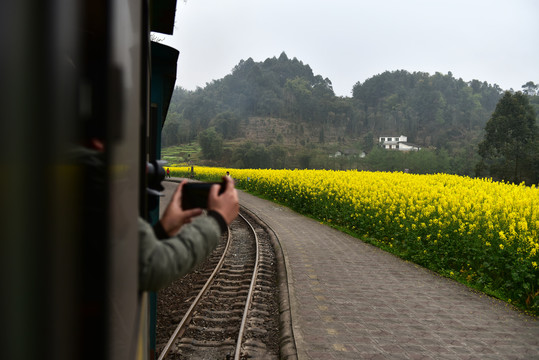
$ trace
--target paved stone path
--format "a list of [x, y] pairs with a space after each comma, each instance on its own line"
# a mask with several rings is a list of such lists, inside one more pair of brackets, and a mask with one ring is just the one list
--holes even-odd
[[516, 311], [503, 303], [473, 291], [458, 283], [441, 277], [416, 265], [401, 260], [376, 248], [278, 205], [240, 192], [240, 203], [267, 223], [275, 232], [282, 246], [286, 261], [290, 293], [293, 330], [299, 359], [539, 359], [539, 321]]

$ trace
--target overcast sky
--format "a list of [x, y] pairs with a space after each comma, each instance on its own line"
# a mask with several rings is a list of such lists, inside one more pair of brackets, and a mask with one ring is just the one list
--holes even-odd
[[329, 78], [337, 95], [350, 97], [353, 85], [388, 70], [452, 73], [454, 77], [469, 81], [475, 79], [498, 85], [503, 89], [520, 90], [522, 85], [529, 81], [539, 82], [539, 1], [534, 0], [215, 0], [177, 0], [176, 23], [173, 36], [158, 35], [168, 45], [180, 51], [176, 85], [191, 90], [230, 74], [234, 66], [250, 57], [258, 63], [269, 57], [277, 57], [284, 51], [290, 59], [295, 57], [312, 68], [314, 74]]

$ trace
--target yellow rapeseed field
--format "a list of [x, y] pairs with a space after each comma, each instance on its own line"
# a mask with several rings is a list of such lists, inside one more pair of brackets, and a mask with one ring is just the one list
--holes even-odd
[[[464, 282], [536, 313], [539, 308], [539, 188], [495, 182], [487, 179], [477, 179], [447, 174], [419, 175], [400, 173], [316, 170], [268, 170], [195, 167], [196, 178], [216, 182], [229, 170], [238, 187], [286, 205], [297, 211], [348, 231], [397, 255]], [[189, 168], [170, 168], [173, 176], [188, 176]]]

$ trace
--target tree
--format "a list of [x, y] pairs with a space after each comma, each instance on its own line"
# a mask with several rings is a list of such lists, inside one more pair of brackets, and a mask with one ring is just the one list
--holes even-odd
[[257, 144], [250, 141], [243, 143], [233, 151], [232, 156], [232, 162], [236, 167], [241, 168], [269, 168], [271, 160], [271, 155], [269, 151], [263, 146], [265, 145]]
[[533, 107], [529, 103], [528, 97], [521, 92], [514, 93], [506, 92], [496, 106], [495, 110], [485, 128], [486, 133], [484, 139], [479, 145], [479, 154], [482, 158], [476, 169], [476, 175], [487, 175], [497, 180], [511, 181], [517, 183], [524, 181], [529, 184], [538, 182], [538, 131]]
[[222, 152], [223, 146], [223, 139], [222, 135], [218, 133], [214, 127], [211, 127], [199, 133], [198, 138], [199, 143], [202, 149], [202, 154], [205, 159], [219, 159]]
[[177, 113], [170, 114], [170, 112], [167, 117], [167, 121], [165, 123], [162, 130], [162, 147], [166, 147], [179, 144], [179, 138], [178, 134], [180, 125], [180, 121], [178, 120]]
[[228, 111], [219, 114], [210, 122], [210, 126], [215, 127], [217, 131], [221, 133], [225, 139], [231, 139], [237, 136], [239, 132], [239, 127], [241, 120], [234, 112]]
[[374, 136], [372, 132], [368, 132], [363, 138], [363, 148], [362, 150], [366, 152], [364, 153], [369, 153], [374, 147], [375, 145], [374, 140]]
[[308, 151], [305, 151], [300, 154], [298, 159], [300, 166], [300, 168], [304, 169], [308, 169], [310, 166], [313, 156], [312, 152]]
[[539, 85], [536, 85], [533, 81], [529, 81], [524, 85], [522, 85], [523, 92], [530, 96], [532, 96], [536, 95], [537, 91], [538, 91]]
[[271, 161], [271, 165], [270, 167], [274, 169], [280, 169], [285, 167], [287, 154], [286, 150], [283, 146], [277, 145], [271, 145], [268, 149], [270, 155]]
[[308, 80], [304, 78], [297, 77], [292, 80], [288, 80], [285, 85], [285, 90], [288, 108], [292, 115], [299, 117], [299, 120], [302, 121], [306, 115], [310, 114], [310, 102], [312, 93], [310, 84], [309, 84]]

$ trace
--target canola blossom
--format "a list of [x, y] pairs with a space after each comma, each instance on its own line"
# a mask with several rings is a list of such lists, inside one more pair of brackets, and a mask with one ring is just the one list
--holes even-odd
[[[285, 205], [297, 211], [343, 229], [402, 257], [450, 277], [456, 278], [488, 293], [498, 296], [536, 313], [539, 309], [539, 190], [536, 186], [529, 187], [445, 174], [421, 175], [399, 173], [317, 170], [266, 170], [195, 167], [196, 178], [216, 182], [229, 170], [238, 187]], [[171, 168], [173, 176], [187, 176], [191, 168]]]

